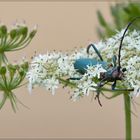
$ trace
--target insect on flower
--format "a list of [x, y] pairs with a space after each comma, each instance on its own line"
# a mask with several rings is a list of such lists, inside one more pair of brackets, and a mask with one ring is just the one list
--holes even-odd
[[[100, 60], [98, 60], [94, 58], [83, 58], [77, 59], [74, 63], [74, 67], [77, 71], [78, 72], [83, 75], [84, 74], [87, 72], [87, 67], [90, 66], [96, 66], [98, 64], [102, 65], [102, 67], [107, 71], [105, 72], [100, 73], [100, 78], [98, 80], [100, 81], [97, 84], [97, 93], [95, 99], [97, 98], [98, 100], [99, 105], [102, 106], [102, 105], [99, 98], [100, 92], [100, 88], [102, 87], [109, 82], [112, 82], [111, 90], [116, 91], [134, 91], [134, 89], [133, 88], [129, 89], [116, 89], [116, 85], [118, 80], [122, 81], [123, 79], [124, 81], [124, 72], [128, 70], [126, 68], [121, 68], [121, 51], [124, 38], [126, 33], [128, 29], [134, 22], [136, 20], [140, 17], [136, 17], [129, 22], [126, 28], [123, 33], [122, 38], [121, 36], [120, 46], [119, 44], [118, 58], [115, 54], [112, 59], [113, 64], [112, 62], [111, 64], [105, 61], [104, 60], [101, 55], [97, 48], [96, 48], [94, 44], [92, 44], [88, 45], [87, 50], [88, 55], [89, 53], [89, 51], [91, 47], [92, 47], [98, 56]], [[73, 77], [69, 79], [72, 80], [79, 80], [82, 78], [75, 78]]]

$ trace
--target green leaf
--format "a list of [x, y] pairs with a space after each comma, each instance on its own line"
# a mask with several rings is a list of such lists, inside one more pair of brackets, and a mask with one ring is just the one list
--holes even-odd
[[98, 19], [100, 23], [104, 28], [105, 26], [106, 28], [107, 24], [105, 20], [100, 11], [97, 11], [97, 12]]

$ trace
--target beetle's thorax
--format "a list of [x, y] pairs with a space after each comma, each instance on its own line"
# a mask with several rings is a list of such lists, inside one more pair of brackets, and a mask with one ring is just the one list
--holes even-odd
[[105, 79], [109, 82], [113, 82], [115, 80], [122, 80], [124, 76], [124, 72], [120, 70], [118, 70], [118, 67], [115, 67], [110, 69], [106, 72], [102, 73], [100, 73], [100, 79], [102, 79], [100, 80]]

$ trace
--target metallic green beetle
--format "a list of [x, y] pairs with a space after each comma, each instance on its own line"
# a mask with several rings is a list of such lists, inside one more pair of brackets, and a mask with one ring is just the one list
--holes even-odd
[[[94, 44], [92, 44], [88, 45], [87, 49], [87, 53], [89, 53], [90, 48], [93, 47], [94, 50], [98, 56], [100, 60], [98, 60], [94, 58], [81, 58], [76, 60], [74, 64], [74, 67], [79, 73], [84, 74], [86, 73], [87, 66], [93, 66], [99, 64], [103, 65], [101, 66], [107, 71], [105, 72], [100, 74], [100, 79], [99, 77], [100, 82], [97, 84], [99, 89], [100, 88], [103, 87], [106, 83], [111, 82], [113, 82], [112, 86], [112, 90], [117, 90], [119, 89], [115, 89], [116, 85], [116, 82], [119, 80], [123, 80], [124, 76], [124, 72], [126, 71], [126, 68], [122, 68], [121, 66], [120, 57], [121, 59], [121, 54], [122, 44], [126, 33], [128, 29], [133, 23], [136, 20], [140, 17], [135, 17], [127, 26], [122, 36], [120, 43], [118, 57], [114, 55], [112, 59], [113, 63], [113, 65], [108, 63], [104, 61], [100, 53], [97, 48], [96, 48]], [[97, 97], [100, 106], [102, 106], [99, 98], [100, 92], [101, 91], [97, 90], [97, 94], [95, 98], [96, 99]], [[70, 78], [70, 80], [80, 80], [80, 78]], [[128, 92], [128, 89], [123, 89], [123, 91], [127, 90]], [[130, 89], [130, 91], [133, 91], [135, 89]], [[117, 62], [118, 60], [118, 64]], [[121, 89], [120, 90], [121, 92]]]

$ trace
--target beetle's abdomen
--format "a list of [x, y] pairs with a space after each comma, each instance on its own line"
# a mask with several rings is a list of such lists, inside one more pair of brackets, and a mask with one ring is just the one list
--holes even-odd
[[79, 73], [84, 74], [86, 72], [87, 66], [93, 66], [99, 64], [101, 64], [103, 67], [104, 68], [106, 69], [107, 67], [107, 63], [103, 61], [97, 61], [96, 59], [84, 58], [80, 58], [82, 59], [77, 59], [74, 64], [74, 67]]

